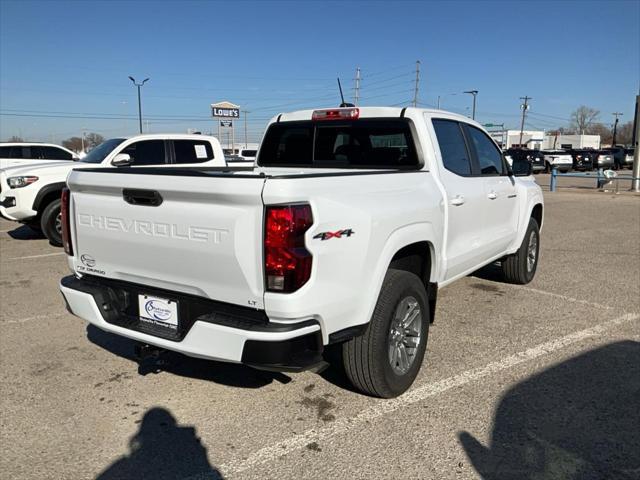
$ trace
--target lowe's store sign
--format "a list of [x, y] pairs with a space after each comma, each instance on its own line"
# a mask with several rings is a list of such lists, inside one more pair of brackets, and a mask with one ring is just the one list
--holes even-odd
[[229, 102], [219, 102], [221, 103], [211, 105], [212, 113], [212, 117], [219, 117], [232, 119], [240, 117], [240, 107]]

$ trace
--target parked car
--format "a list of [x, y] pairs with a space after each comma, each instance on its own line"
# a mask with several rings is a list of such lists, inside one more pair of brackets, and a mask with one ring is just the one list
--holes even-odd
[[572, 168], [577, 171], [591, 171], [596, 163], [597, 151], [590, 149], [574, 149], [566, 151], [572, 156]]
[[564, 173], [568, 172], [573, 166], [573, 158], [570, 153], [564, 150], [544, 150], [542, 152], [544, 156], [545, 166], [545, 170], [548, 174], [554, 166], [560, 171]]
[[53, 144], [41, 143], [0, 143], [0, 168], [5, 168], [13, 166], [23, 166], [50, 161], [70, 161], [77, 160], [80, 158], [75, 153], [69, 150], [64, 147]]
[[594, 164], [594, 169], [609, 169], [613, 168], [615, 164], [613, 155], [609, 152], [605, 150], [596, 151], [596, 160]]
[[634, 157], [634, 152], [635, 152], [634, 148], [625, 148], [625, 158], [622, 167], [627, 167], [630, 169], [634, 168], [633, 167]]
[[53, 245], [62, 246], [60, 215], [60, 195], [70, 170], [97, 167], [145, 167], [161, 165], [179, 167], [198, 165], [215, 166], [226, 166], [220, 145], [216, 138], [202, 135], [166, 134], [136, 136], [128, 139], [118, 138], [107, 140], [89, 152], [80, 162], [51, 162], [23, 167], [14, 167], [0, 170], [0, 215], [7, 219], [27, 224], [37, 230], [41, 230]]
[[302, 370], [321, 366], [324, 347], [333, 344], [341, 351], [346, 375], [359, 390], [374, 396], [395, 397], [409, 388], [421, 367], [439, 289], [485, 265], [500, 261], [506, 281], [522, 284], [532, 281], [537, 268], [543, 212], [543, 192], [530, 175], [530, 164], [514, 177], [496, 143], [477, 122], [458, 114], [413, 108], [352, 107], [311, 110], [280, 114], [269, 123], [253, 173], [193, 169], [189, 172], [159, 168], [137, 169], [85, 169], [72, 171], [62, 195], [63, 239], [72, 275], [62, 278], [60, 288], [69, 311], [102, 329], [160, 349], [168, 349], [201, 358], [240, 363], [271, 370]]
[[544, 157], [541, 151], [528, 149], [511, 148], [505, 151], [505, 155], [508, 161], [517, 162], [521, 161], [530, 163], [532, 167], [532, 172], [535, 173], [541, 172], [545, 170], [545, 164]]
[[623, 146], [618, 145], [605, 150], [613, 156], [614, 164], [613, 168], [617, 170], [625, 167], [632, 168], [633, 162], [633, 148], [626, 148]]

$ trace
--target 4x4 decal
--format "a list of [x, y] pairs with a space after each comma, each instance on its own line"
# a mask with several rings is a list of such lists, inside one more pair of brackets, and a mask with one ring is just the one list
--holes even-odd
[[313, 237], [315, 239], [328, 240], [332, 238], [341, 238], [344, 236], [349, 237], [355, 233], [351, 228], [347, 229], [340, 230], [333, 232], [323, 232], [318, 234]]

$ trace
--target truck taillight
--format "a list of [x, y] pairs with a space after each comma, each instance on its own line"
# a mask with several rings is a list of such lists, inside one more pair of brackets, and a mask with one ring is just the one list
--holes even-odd
[[61, 211], [60, 209], [62, 228], [62, 241], [65, 253], [70, 256], [73, 256], [73, 250], [71, 241], [70, 220], [70, 192], [68, 188], [63, 188], [61, 195]]
[[299, 205], [267, 206], [265, 220], [264, 254], [266, 285], [267, 291], [286, 293], [295, 291], [305, 284], [310, 278], [312, 262], [312, 255], [305, 247], [304, 234], [312, 226], [313, 218], [310, 205], [303, 204]]

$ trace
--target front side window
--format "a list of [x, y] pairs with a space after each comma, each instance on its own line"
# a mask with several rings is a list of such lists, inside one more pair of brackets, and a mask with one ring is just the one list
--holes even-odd
[[499, 150], [487, 135], [480, 130], [470, 125], [466, 125], [467, 130], [471, 139], [472, 144], [475, 149], [481, 174], [484, 175], [499, 175], [503, 174], [503, 165], [502, 156]]
[[206, 162], [214, 158], [213, 150], [209, 142], [200, 140], [174, 140], [175, 164], [194, 164]]
[[131, 158], [130, 166], [153, 165], [166, 164], [165, 153], [165, 144], [164, 140], [147, 140], [133, 143], [125, 148], [121, 153], [129, 154]]
[[471, 165], [463, 134], [459, 123], [455, 121], [435, 119], [432, 121], [440, 149], [444, 168], [453, 173], [463, 176], [467, 176], [471, 174]]

